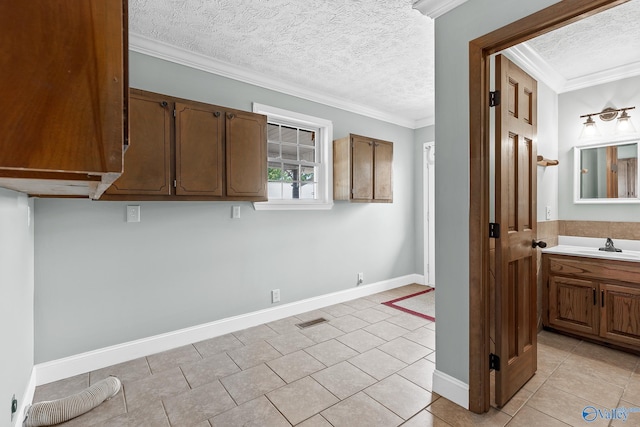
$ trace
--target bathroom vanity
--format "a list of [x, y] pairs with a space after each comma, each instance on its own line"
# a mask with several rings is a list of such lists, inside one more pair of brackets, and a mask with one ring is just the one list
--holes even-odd
[[640, 354], [640, 252], [635, 251], [609, 252], [599, 251], [597, 247], [585, 247], [560, 245], [543, 251], [542, 262], [544, 291], [543, 296], [543, 323], [546, 328], [571, 334], [629, 350]]

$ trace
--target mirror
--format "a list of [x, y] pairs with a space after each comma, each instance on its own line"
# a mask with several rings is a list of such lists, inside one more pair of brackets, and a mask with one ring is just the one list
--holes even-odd
[[638, 157], [638, 141], [626, 141], [620, 142], [587, 146], [575, 147], [574, 165], [576, 166], [575, 189], [575, 203], [640, 203], [638, 195], [638, 173], [637, 169]]

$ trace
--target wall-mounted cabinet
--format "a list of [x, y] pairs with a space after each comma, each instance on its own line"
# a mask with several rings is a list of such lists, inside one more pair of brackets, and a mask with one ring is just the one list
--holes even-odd
[[352, 134], [347, 137], [335, 140], [333, 148], [334, 188], [334, 200], [349, 200], [355, 202], [380, 202], [393, 203], [393, 146], [392, 142]]
[[130, 108], [131, 144], [125, 155], [125, 172], [103, 196], [103, 200], [238, 200], [261, 201], [267, 200], [266, 185], [267, 176], [266, 137], [266, 116], [144, 91], [132, 89], [130, 95]]
[[640, 263], [605, 259], [587, 258], [547, 254], [543, 254], [543, 267], [544, 281], [547, 285], [547, 292], [543, 292], [543, 320], [546, 327], [556, 330], [569, 333], [590, 339], [640, 352]]
[[48, 0], [43, 2], [0, 2], [0, 24], [4, 41], [2, 45], [0, 91], [5, 106], [0, 123], [0, 186], [34, 195], [55, 196], [98, 197], [122, 173], [124, 148], [127, 138], [128, 56], [127, 41], [127, 2], [120, 0]]

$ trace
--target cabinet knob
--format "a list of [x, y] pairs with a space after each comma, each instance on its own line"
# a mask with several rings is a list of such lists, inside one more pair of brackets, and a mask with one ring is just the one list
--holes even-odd
[[220, 117], [221, 113], [218, 111], [217, 111], [213, 113], [215, 117]]
[[164, 108], [166, 108], [168, 106], [168, 102], [167, 101], [164, 101], [160, 102], [160, 105]]
[[232, 113], [228, 113], [227, 116], [228, 119], [233, 119], [235, 116], [236, 115]]

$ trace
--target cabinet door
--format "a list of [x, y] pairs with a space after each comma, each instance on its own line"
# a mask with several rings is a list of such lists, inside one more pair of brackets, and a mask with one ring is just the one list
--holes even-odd
[[223, 196], [223, 190], [224, 150], [223, 152], [224, 112], [220, 107], [196, 103], [190, 104], [176, 102], [176, 195]]
[[383, 141], [374, 141], [374, 200], [382, 202], [392, 202], [393, 198], [392, 167], [393, 159], [393, 145], [391, 142]]
[[171, 136], [172, 104], [160, 95], [131, 90], [129, 110], [130, 118], [130, 142], [124, 158], [124, 172], [106, 192], [106, 194], [151, 195], [171, 195]]
[[352, 192], [351, 199], [355, 201], [371, 201], [374, 196], [374, 155], [373, 140], [354, 135], [351, 142], [352, 158], [352, 184]]
[[226, 191], [227, 197], [237, 197], [245, 200], [266, 201], [267, 195], [266, 116], [257, 114], [238, 111], [226, 112]]
[[597, 304], [597, 291], [598, 287], [596, 283], [590, 281], [563, 277], [559, 276], [549, 276], [549, 322], [551, 326], [559, 327], [568, 330], [587, 334], [598, 335], [598, 320], [599, 308]]
[[640, 289], [626, 286], [600, 283], [601, 310], [600, 329], [600, 335], [605, 338], [634, 345], [640, 345]]

